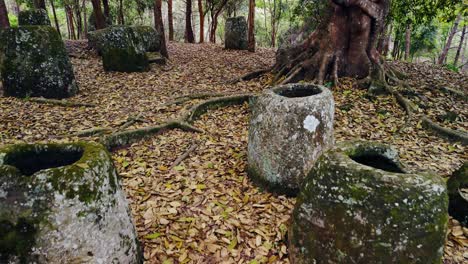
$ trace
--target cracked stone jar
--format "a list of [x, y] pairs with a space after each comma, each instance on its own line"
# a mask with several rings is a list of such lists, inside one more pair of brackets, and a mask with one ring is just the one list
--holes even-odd
[[141, 263], [142, 259], [136, 234], [129, 208], [110, 155], [100, 144], [80, 142], [67, 144], [22, 144], [0, 147], [0, 263]]
[[338, 144], [334, 149], [324, 152], [304, 182], [304, 186], [299, 195], [294, 209], [288, 234], [290, 259], [293, 264], [322, 263], [440, 263], [443, 253], [448, 217], [448, 196], [445, 182], [438, 175], [422, 173], [406, 173], [398, 159], [398, 155], [395, 149], [386, 145], [371, 142], [355, 141]]
[[249, 131], [248, 154], [248, 174], [251, 179], [271, 191], [288, 195], [295, 196], [306, 175], [322, 152], [330, 148], [334, 144], [333, 135], [334, 105], [332, 93], [326, 87], [312, 84], [287, 84], [289, 85], [278, 86], [266, 91], [250, 102], [251, 108], [251, 117]]

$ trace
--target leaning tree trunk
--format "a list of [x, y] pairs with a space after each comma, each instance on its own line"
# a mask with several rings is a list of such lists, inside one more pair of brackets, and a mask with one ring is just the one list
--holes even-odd
[[161, 46], [160, 51], [161, 55], [167, 58], [169, 58], [166, 44], [166, 39], [164, 29], [162, 14], [162, 0], [155, 0], [154, 11], [155, 27], [157, 31], [161, 34]]
[[345, 76], [359, 78], [369, 77], [373, 73], [379, 73], [381, 77], [384, 68], [376, 47], [378, 36], [383, 30], [385, 17], [388, 13], [390, 0], [329, 0], [324, 13], [323, 19], [314, 32], [309, 35], [304, 41], [294, 46], [279, 49], [276, 56], [276, 63], [272, 71], [276, 74], [274, 83], [287, 83], [296, 82], [304, 79], [309, 80], [315, 80], [321, 84], [327, 79], [332, 79], [337, 83], [339, 77]]
[[5, 28], [9, 28], [10, 26], [9, 20], [8, 18], [8, 14], [4, 0], [0, 0], [0, 29]]
[[467, 25], [466, 27], [466, 24], [463, 28], [462, 33], [459, 44], [454, 60], [454, 66], [458, 66], [457, 65], [462, 49], [465, 38]]
[[50, 3], [53, 15], [56, 28], [56, 29], [60, 36], [61, 35], [60, 28], [58, 20], [56, 13], [55, 4], [54, 6], [54, 1], [52, 0], [48, 2], [50, 2]]
[[453, 38], [455, 35], [457, 31], [458, 26], [462, 17], [460, 12], [460, 14], [457, 17], [447, 39], [447, 41], [441, 54], [438, 59], [438, 64], [443, 64], [446, 60], [447, 55], [451, 45]]
[[186, 0], [186, 5], [185, 24], [185, 42], [188, 43], [194, 43], [195, 41], [192, 25], [192, 0]]

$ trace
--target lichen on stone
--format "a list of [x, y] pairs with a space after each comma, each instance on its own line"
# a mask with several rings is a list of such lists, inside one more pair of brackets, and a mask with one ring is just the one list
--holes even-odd
[[248, 26], [245, 17], [241, 16], [237, 17], [226, 18], [225, 31], [225, 49], [247, 50], [248, 46], [247, 36], [247, 32]]
[[48, 15], [46, 10], [42, 9], [33, 9], [29, 10], [23, 10], [19, 12], [18, 18], [18, 22], [19, 26], [31, 26], [35, 25], [38, 26], [42, 25], [47, 26], [51, 26], [51, 23]]

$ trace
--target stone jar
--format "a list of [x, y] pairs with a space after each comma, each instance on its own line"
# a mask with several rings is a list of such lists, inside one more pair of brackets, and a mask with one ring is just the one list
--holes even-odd
[[288, 234], [290, 259], [292, 264], [328, 263], [440, 263], [443, 253], [448, 217], [447, 213], [448, 199], [446, 186], [442, 178], [434, 174], [414, 173], [406, 173], [404, 168], [398, 160], [398, 156], [395, 149], [386, 145], [369, 142], [356, 141], [339, 144], [336, 148], [324, 153], [310, 172], [299, 195], [294, 209]]
[[0, 263], [142, 263], [142, 258], [135, 230], [126, 198], [120, 186], [120, 182], [109, 153], [100, 144], [79, 142], [68, 144], [23, 144], [0, 147]]
[[248, 154], [248, 174], [251, 179], [265, 187], [270, 191], [295, 196], [303, 180], [322, 152], [333, 146], [334, 99], [331, 92], [326, 87], [312, 84], [288, 84], [267, 90], [251, 101], [251, 117], [249, 131]]
[[237, 17], [227, 18], [225, 26], [225, 49], [243, 50], [247, 50], [248, 46], [248, 26], [245, 17], [241, 16]]

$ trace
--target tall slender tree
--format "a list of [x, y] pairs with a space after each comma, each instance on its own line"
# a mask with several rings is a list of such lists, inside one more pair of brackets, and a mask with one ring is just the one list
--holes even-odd
[[411, 34], [412, 28], [410, 23], [408, 23], [406, 28], [405, 35], [405, 47], [404, 60], [408, 60], [409, 58], [411, 46]]
[[8, 14], [4, 0], [0, 0], [0, 28], [9, 28], [10, 26], [9, 20], [8, 18]]
[[457, 29], [462, 17], [462, 15], [460, 12], [455, 20], [444, 47], [439, 57], [437, 62], [438, 64], [442, 64], [445, 63], [452, 41], [457, 31]]
[[108, 0], [102, 0], [104, 12], [104, 15], [106, 19], [109, 19], [110, 15], [110, 11], [109, 2]]
[[164, 28], [163, 20], [162, 15], [162, 0], [155, 0], [154, 9], [155, 28], [161, 35], [161, 55], [167, 58], [169, 58], [169, 57], [166, 44]]
[[56, 28], [57, 32], [61, 35], [60, 28], [57, 16], [55, 7], [54, 0], [51, 0], [49, 1], [50, 3], [53, 15]]
[[461, 35], [459, 44], [457, 50], [454, 60], [454, 66], [457, 66], [458, 61], [460, 57], [461, 51], [462, 53], [462, 49], [465, 39], [466, 35], [466, 31], [467, 27], [466, 24], [463, 28], [462, 33]]
[[94, 16], [95, 16], [96, 30], [105, 28], [105, 19], [102, 12], [101, 5], [101, 1], [99, 0], [90, 0], [92, 1]]
[[173, 0], [168, 0], [168, 20], [169, 40], [172, 41], [174, 40], [174, 32], [173, 15]]
[[194, 43], [195, 41], [192, 25], [192, 0], [186, 0], [186, 4], [185, 21], [185, 35], [184, 39], [186, 43]]
[[123, 0], [119, 0], [118, 17], [118, 22], [120, 25], [124, 25], [125, 23], [125, 21], [123, 9]]
[[200, 30], [199, 35], [199, 43], [203, 43], [204, 41], [204, 26], [205, 14], [203, 10], [203, 5], [202, 0], [198, 0], [198, 7], [200, 28], [198, 29]]
[[46, 7], [45, 0], [34, 0], [33, 3], [34, 8], [37, 9], [42, 9], [46, 10]]
[[218, 20], [219, 16], [226, 6], [228, 0], [207, 0], [207, 8], [209, 9], [211, 18], [211, 23], [209, 31], [209, 39], [211, 43], [216, 43], [216, 33], [218, 25]]
[[255, 0], [249, 0], [249, 5], [248, 24], [248, 50], [251, 52], [255, 52]]

